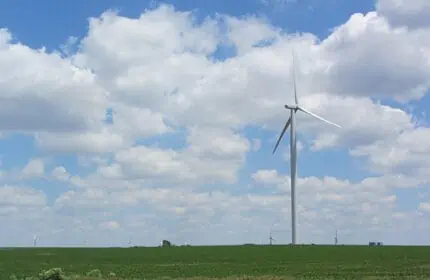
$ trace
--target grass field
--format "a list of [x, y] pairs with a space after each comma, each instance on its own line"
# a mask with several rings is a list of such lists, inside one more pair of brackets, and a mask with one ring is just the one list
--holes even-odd
[[211, 278], [251, 276], [251, 278], [274, 279], [281, 276], [287, 279], [334, 279], [403, 279], [407, 276], [414, 278], [430, 279], [430, 247], [395, 247], [388, 246], [378, 247], [356, 246], [234, 246], [199, 247], [187, 247], [155, 248], [107, 248], [103, 249], [61, 248], [46, 248], [10, 249], [0, 250], [0, 280], [8, 279], [12, 273], [19, 277], [37, 275], [41, 270], [57, 267], [61, 267], [66, 274], [79, 274], [83, 275], [90, 270], [98, 269], [106, 276], [112, 271], [119, 279], [180, 278], [198, 277]]

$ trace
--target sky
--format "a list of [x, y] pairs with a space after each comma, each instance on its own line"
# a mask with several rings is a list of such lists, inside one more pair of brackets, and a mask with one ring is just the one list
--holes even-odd
[[336, 230], [340, 244], [366, 244], [370, 241], [381, 241], [387, 244], [430, 244], [430, 129], [429, 125], [430, 51], [430, 5], [427, 0], [377, 0], [343, 1], [291, 0], [207, 1], [203, 0], [159, 1], [98, 1], [0, 2], [0, 224], [0, 246], [32, 246], [36, 236], [38, 246], [157, 246], [164, 238], [175, 244], [213, 245], [219, 244], [268, 243], [270, 231], [278, 244], [291, 243], [289, 131], [274, 156], [272, 150], [289, 113], [283, 106], [293, 101], [292, 50], [296, 55], [296, 71], [299, 100], [303, 107], [342, 126], [336, 128], [304, 114], [297, 114], [298, 160], [297, 200], [297, 243], [333, 244]]

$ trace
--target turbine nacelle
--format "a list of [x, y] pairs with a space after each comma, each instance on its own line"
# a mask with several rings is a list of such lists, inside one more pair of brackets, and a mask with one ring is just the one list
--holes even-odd
[[298, 108], [298, 106], [296, 105], [285, 105], [283, 106], [287, 109], [293, 110], [297, 110]]

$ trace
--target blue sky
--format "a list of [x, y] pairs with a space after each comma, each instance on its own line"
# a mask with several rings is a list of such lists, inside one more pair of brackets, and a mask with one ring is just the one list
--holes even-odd
[[[121, 15], [129, 17], [138, 17], [142, 11], [156, 5], [157, 1], [137, 1], [131, 0], [125, 6], [123, 1], [109, 1], [88, 3], [83, 1], [60, 3], [62, 2], [52, 2], [44, 3], [43, 7], [33, 1], [25, 1], [25, 7], [12, 2], [1, 2], [1, 25], [10, 28], [19, 40], [31, 46], [36, 47], [46, 46], [47, 48], [56, 49], [70, 36], [76, 36], [81, 37], [85, 35], [87, 27], [87, 21], [89, 17], [96, 17], [105, 11], [110, 9], [118, 11]], [[225, 0], [210, 2], [199, 0], [187, 0], [183, 1], [165, 1], [157, 3], [170, 3], [180, 10], [196, 10], [199, 18], [218, 13], [240, 17], [252, 14], [258, 14], [268, 18], [270, 22], [289, 31], [312, 32], [322, 38], [326, 36], [330, 29], [347, 20], [351, 14], [359, 12], [364, 13], [374, 9], [374, 1], [367, 0], [344, 3], [340, 1], [330, 0], [322, 4], [317, 1], [298, 1], [294, 3], [280, 4], [274, 1], [274, 5], [267, 5], [262, 1], [234, 2]]]
[[[5, 246], [26, 246], [33, 235], [37, 235], [44, 246], [81, 246], [82, 238], [67, 235], [83, 227], [90, 245], [122, 244], [144, 228], [145, 234], [133, 238], [134, 242], [154, 245], [163, 237], [178, 243], [189, 242], [199, 244], [257, 242], [266, 240], [267, 228], [277, 220], [279, 229], [287, 234], [274, 238], [284, 243], [289, 242], [289, 136], [288, 132], [275, 156], [271, 152], [288, 114], [282, 107], [291, 97], [290, 53], [293, 46], [299, 53], [299, 98], [306, 108], [342, 125], [341, 131], [306, 116], [299, 116], [298, 199], [299, 242], [332, 243], [333, 228], [339, 228], [344, 243], [365, 243], [370, 239], [384, 239], [386, 243], [429, 243], [425, 231], [430, 224], [422, 222], [430, 210], [427, 191], [430, 148], [425, 144], [429, 137], [428, 120], [430, 58], [424, 34], [430, 33], [430, 22], [425, 20], [426, 7], [414, 10], [423, 21], [412, 21], [407, 6], [392, 6], [392, 0], [365, 1], [307, 0], [285, 1], [217, 1], [187, 0], [158, 2], [150, 1], [47, 2], [42, 4], [28, 1], [19, 4], [8, 1], [0, 3], [0, 38], [0, 92], [4, 105], [0, 108], [2, 137], [0, 144], [3, 201], [0, 200], [0, 220], [11, 225], [13, 235], [2, 233]], [[70, 37], [77, 37], [72, 53], [58, 55]], [[407, 234], [412, 229], [423, 234], [415, 240], [404, 238], [399, 233]], [[385, 81], [376, 81], [369, 73], [383, 77]], [[106, 123], [105, 114], [110, 110], [115, 111]], [[190, 46], [200, 51], [187, 52]], [[203, 236], [189, 233], [201, 231]], [[411, 1], [411, 8], [420, 1]], [[257, 45], [267, 39], [269, 44]], [[192, 18], [182, 12], [192, 12]]]

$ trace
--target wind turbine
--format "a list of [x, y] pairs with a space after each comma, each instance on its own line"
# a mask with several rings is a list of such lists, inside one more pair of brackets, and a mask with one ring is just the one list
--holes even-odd
[[274, 154], [284, 134], [289, 126], [291, 125], [290, 144], [290, 152], [291, 192], [291, 212], [292, 234], [292, 245], [296, 245], [296, 191], [295, 193], [297, 166], [296, 168], [297, 160], [296, 133], [295, 115], [297, 111], [303, 112], [327, 123], [335, 126], [341, 128], [339, 125], [329, 121], [307, 110], [301, 106], [298, 100], [296, 85], [295, 66], [294, 51], [292, 57], [293, 78], [294, 96], [294, 105], [283, 105], [286, 109], [290, 110], [290, 116], [288, 120], [287, 120], [274, 148], [272, 154]]
[[85, 247], [87, 244], [87, 240], [85, 236], [85, 231], [83, 226], [80, 227], [80, 228], [82, 236], [83, 236], [83, 246]]
[[272, 233], [270, 230], [269, 237], [269, 241], [270, 243], [268, 244], [272, 245], [272, 242], [275, 241], [277, 241], [272, 237]]

